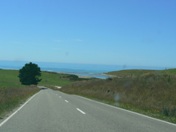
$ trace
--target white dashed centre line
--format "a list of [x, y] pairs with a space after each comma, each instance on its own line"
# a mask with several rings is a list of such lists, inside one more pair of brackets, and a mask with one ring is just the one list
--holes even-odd
[[78, 111], [85, 115], [86, 113], [78, 108], [77, 109]]
[[70, 101], [66, 100], [64, 101], [67, 103]]

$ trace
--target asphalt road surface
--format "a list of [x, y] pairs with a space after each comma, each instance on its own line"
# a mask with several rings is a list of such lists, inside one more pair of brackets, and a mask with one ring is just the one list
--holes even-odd
[[55, 91], [48, 89], [42, 90], [38, 93], [12, 115], [5, 120], [0, 122], [0, 132], [176, 132], [176, 125], [147, 117], [142, 115], [114, 107], [94, 101], [80, 97], [81, 96], [71, 95], [65, 94], [58, 91]]

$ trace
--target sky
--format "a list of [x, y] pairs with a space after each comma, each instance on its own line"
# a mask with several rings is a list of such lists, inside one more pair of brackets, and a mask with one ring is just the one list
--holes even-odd
[[57, 62], [66, 63], [96, 64], [117, 65], [146, 66], [176, 67], [176, 0], [0, 0], [0, 60], [21, 61]]

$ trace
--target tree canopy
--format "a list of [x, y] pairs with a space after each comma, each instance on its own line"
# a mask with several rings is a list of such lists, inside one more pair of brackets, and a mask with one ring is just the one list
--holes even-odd
[[26, 85], [37, 85], [39, 81], [40, 82], [41, 80], [40, 78], [41, 74], [40, 66], [39, 68], [38, 65], [31, 62], [26, 64], [19, 70], [19, 76], [18, 76], [20, 80], [21, 84]]

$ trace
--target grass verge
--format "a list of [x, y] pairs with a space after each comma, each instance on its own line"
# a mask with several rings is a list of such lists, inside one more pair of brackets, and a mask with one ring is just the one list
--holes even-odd
[[21, 103], [23, 102], [28, 98], [40, 90], [35, 86], [27, 86], [21, 85], [17, 76], [18, 76], [18, 71], [14, 70], [0, 70], [0, 117], [2, 118], [6, 113], [10, 111], [16, 107]]
[[34, 94], [39, 91], [39, 89], [33, 86], [33, 87], [17, 88], [10, 88], [0, 89], [0, 114], [1, 118], [8, 112], [12, 110], [20, 104], [22, 103], [28, 98]]

